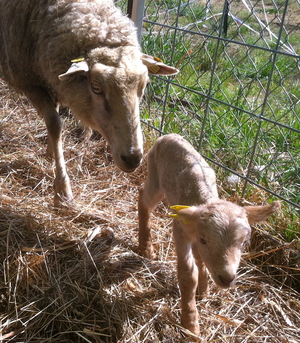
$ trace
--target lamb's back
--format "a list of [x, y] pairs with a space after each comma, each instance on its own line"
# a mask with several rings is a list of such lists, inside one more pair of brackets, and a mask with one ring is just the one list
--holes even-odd
[[215, 173], [205, 160], [194, 148], [194, 147], [181, 136], [176, 134], [169, 134], [158, 139], [154, 146], [156, 168], [159, 176], [159, 182], [161, 186], [169, 204], [196, 205], [202, 204], [213, 198], [218, 198]]

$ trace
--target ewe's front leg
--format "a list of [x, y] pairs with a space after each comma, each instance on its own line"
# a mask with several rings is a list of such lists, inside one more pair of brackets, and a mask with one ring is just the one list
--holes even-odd
[[40, 115], [44, 118], [48, 133], [48, 138], [49, 140], [48, 145], [47, 154], [53, 155], [55, 161], [56, 171], [56, 175], [54, 183], [54, 189], [55, 193], [54, 198], [54, 206], [59, 208], [63, 201], [69, 201], [73, 198], [69, 179], [66, 168], [63, 154], [62, 141], [62, 125], [61, 120], [55, 108], [55, 104], [43, 93], [40, 94], [36, 91], [34, 95], [30, 97], [34, 105], [37, 109]]
[[195, 263], [194, 258], [192, 252], [192, 243], [188, 241], [183, 232], [178, 221], [174, 220], [173, 223], [173, 227], [175, 243], [177, 255], [177, 259], [178, 279], [181, 295], [181, 322], [183, 326], [189, 330], [197, 335], [199, 335], [200, 332], [198, 320], [198, 311], [197, 311], [195, 298], [198, 280], [198, 269]]

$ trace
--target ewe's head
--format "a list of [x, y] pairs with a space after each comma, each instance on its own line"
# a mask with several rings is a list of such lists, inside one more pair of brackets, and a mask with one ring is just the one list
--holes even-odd
[[273, 202], [273, 204], [264, 206], [248, 206], [242, 207], [228, 201], [222, 200], [218, 200], [204, 205], [183, 208], [179, 206], [172, 206], [178, 212], [173, 216], [181, 221], [185, 231], [195, 243], [200, 254], [215, 283], [222, 288], [228, 288], [235, 284], [237, 270], [240, 262], [241, 254], [245, 245], [250, 240], [251, 229], [250, 224], [264, 220], [271, 214], [279, 208], [279, 202]]
[[[127, 172], [133, 171], [140, 163], [143, 153], [142, 135], [140, 126], [139, 109], [139, 103], [143, 95], [148, 79], [148, 68], [144, 63], [144, 56], [137, 47], [127, 46], [123, 47], [111, 47], [97, 48], [91, 51], [85, 59], [75, 61], [66, 73], [60, 75], [59, 79], [65, 83], [65, 98], [71, 98], [67, 101], [75, 116], [82, 121], [84, 125], [89, 126], [100, 132], [110, 145], [114, 161], [119, 168]], [[175, 68], [170, 68], [169, 74], [175, 73]], [[160, 63], [153, 59], [153, 64]], [[158, 69], [157, 74], [161, 74]]]

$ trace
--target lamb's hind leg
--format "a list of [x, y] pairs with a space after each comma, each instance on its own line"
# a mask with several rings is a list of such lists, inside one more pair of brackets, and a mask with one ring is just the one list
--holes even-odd
[[54, 156], [55, 161], [56, 171], [56, 175], [54, 183], [54, 189], [55, 193], [54, 198], [54, 206], [59, 208], [63, 201], [69, 201], [73, 199], [69, 178], [67, 172], [63, 154], [62, 141], [62, 122], [56, 110], [55, 105], [46, 93], [41, 89], [36, 89], [28, 96], [37, 110], [39, 115], [43, 117], [48, 131], [49, 138], [47, 153]]

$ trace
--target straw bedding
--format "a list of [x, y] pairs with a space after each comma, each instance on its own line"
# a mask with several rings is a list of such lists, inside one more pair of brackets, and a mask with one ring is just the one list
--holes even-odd
[[[299, 342], [300, 306], [299, 294], [300, 290], [298, 242], [286, 243], [280, 237], [280, 233], [274, 235], [269, 232], [272, 225], [280, 228], [280, 214], [269, 223], [254, 229], [251, 246], [242, 261], [236, 287], [226, 291], [218, 289], [211, 281], [207, 297], [197, 302], [200, 315], [201, 338], [196, 338], [179, 325], [180, 299], [176, 275], [176, 260], [171, 233], [171, 221], [167, 216], [168, 210], [164, 203], [159, 206], [152, 217], [156, 257], [152, 263], [137, 254], [137, 189], [146, 177], [145, 163], [134, 173], [129, 175], [121, 172], [113, 165], [107, 144], [97, 135], [85, 141], [83, 131], [68, 113], [64, 114], [65, 129], [64, 142], [66, 159], [75, 197], [76, 207], [57, 211], [53, 210], [53, 163], [45, 158], [47, 136], [45, 126], [27, 100], [8, 89], [5, 83], [0, 79], [0, 181], [1, 185], [0, 218], [0, 342], [29, 342], [33, 343], [56, 342], [64, 343], [71, 342], [142, 342], [146, 343], [171, 342], [287, 342], [292, 343]], [[146, 136], [155, 138], [149, 131]]]

